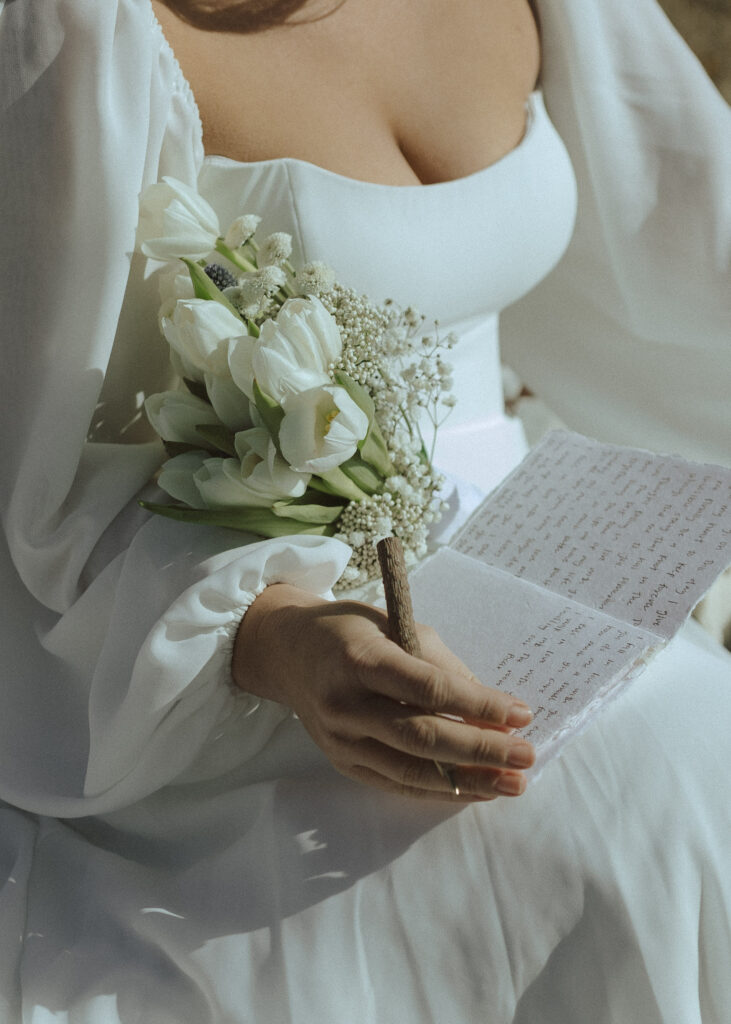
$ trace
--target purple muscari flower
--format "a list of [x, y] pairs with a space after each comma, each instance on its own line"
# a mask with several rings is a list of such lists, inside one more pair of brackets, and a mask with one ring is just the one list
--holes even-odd
[[207, 265], [204, 269], [206, 274], [214, 283], [218, 289], [222, 291], [226, 288], [233, 287], [237, 284], [237, 278], [228, 270], [224, 267], [218, 264], [213, 263]]

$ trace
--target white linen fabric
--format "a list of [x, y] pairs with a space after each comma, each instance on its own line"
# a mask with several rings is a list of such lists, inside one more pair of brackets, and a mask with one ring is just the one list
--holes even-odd
[[[146, 0], [6, 0], [0, 3], [0, 147], [5, 401], [0, 404], [2, 477], [4, 702], [0, 731], [0, 1019], [10, 1022], [355, 1022], [596, 1021], [720, 1022], [729, 1003], [731, 814], [728, 804], [731, 660], [691, 623], [630, 690], [519, 800], [454, 811], [389, 798], [338, 778], [285, 708], [234, 694], [226, 679], [232, 634], [246, 608], [265, 585], [280, 578], [328, 595], [349, 554], [334, 540], [304, 537], [246, 544], [242, 535], [146, 518], [133, 501], [162, 458], [140, 414], [140, 394], [166, 386], [166, 353], [157, 335], [155, 273], [132, 252], [140, 190], [165, 173], [196, 183], [224, 221], [246, 207], [265, 216], [264, 229], [291, 230], [302, 257], [329, 259], [353, 287], [412, 303], [460, 332], [455, 385], [461, 402], [437, 453], [447, 468], [487, 490], [522, 456], [525, 441], [501, 410], [496, 316], [506, 304], [511, 356], [572, 426], [605, 438], [729, 459], [725, 406], [720, 167], [726, 110], [652, 2], [544, 4], [544, 96], [573, 160], [550, 122], [540, 93], [531, 97], [525, 138], [516, 151], [486, 170], [445, 185], [407, 188], [363, 184], [292, 159], [247, 165], [203, 155], [196, 105]], [[464, 487], [447, 529], [468, 511], [480, 490]], [[423, 260], [438, 225], [443, 260], [430, 270]], [[693, 105], [672, 110], [665, 77]]]

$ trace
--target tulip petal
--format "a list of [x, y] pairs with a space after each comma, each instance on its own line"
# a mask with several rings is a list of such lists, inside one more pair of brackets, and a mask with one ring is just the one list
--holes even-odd
[[164, 177], [162, 181], [154, 184], [145, 190], [140, 200], [140, 215], [137, 231], [136, 248], [151, 258], [167, 261], [184, 256], [193, 259], [204, 257], [213, 250], [220, 231], [217, 217], [212, 207], [192, 188], [172, 177]]
[[247, 429], [253, 425], [250, 400], [235, 383], [230, 377], [223, 375], [207, 374], [203, 375], [208, 399], [220, 420], [234, 433]]
[[172, 497], [194, 508], [200, 505], [200, 496], [194, 482], [194, 475], [208, 456], [206, 452], [196, 451], [179, 455], [167, 461], [163, 466], [158, 477], [158, 485]]
[[220, 422], [211, 406], [200, 398], [182, 390], [180, 391], [168, 391], [151, 395], [145, 401], [145, 411], [154, 430], [166, 441], [190, 444], [199, 447], [207, 447], [207, 441], [199, 429], [201, 425], [220, 427]]

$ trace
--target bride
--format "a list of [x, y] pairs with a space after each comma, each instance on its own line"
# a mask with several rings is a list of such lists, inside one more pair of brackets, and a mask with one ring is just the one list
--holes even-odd
[[[156, 328], [158, 269], [133, 252], [139, 192], [165, 174], [197, 186], [224, 223], [245, 209], [263, 216], [262, 230], [292, 233], [298, 257], [330, 261], [343, 282], [379, 301], [389, 295], [456, 329], [455, 413], [439, 440], [436, 459], [455, 479], [448, 530], [523, 457], [526, 442], [500, 404], [498, 335], [509, 360], [573, 428], [606, 440], [728, 462], [729, 436], [723, 180], [728, 112], [653, 2], [402, 1], [227, 0], [6, 0], [0, 3], [0, 61], [5, 399], [2, 412], [5, 703], [0, 725], [1, 1018], [10, 1022], [431, 1022], [448, 1024], [613, 1021], [721, 1023], [729, 1003], [731, 815], [727, 798], [730, 659], [691, 622], [621, 698], [527, 788], [534, 751], [519, 735], [530, 710], [475, 680], [433, 633], [423, 630], [424, 660], [411, 658], [386, 641], [383, 613], [362, 603], [329, 600], [349, 551], [332, 538], [296, 537], [241, 545], [241, 535], [145, 517], [135, 500], [159, 466], [162, 452], [140, 414], [141, 396], [166, 386], [166, 356]], [[455, 763], [456, 796], [433, 760]]]

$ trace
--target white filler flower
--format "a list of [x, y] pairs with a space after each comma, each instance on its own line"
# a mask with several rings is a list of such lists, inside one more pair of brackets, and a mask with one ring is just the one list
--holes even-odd
[[289, 395], [283, 403], [284, 415], [280, 428], [279, 440], [282, 453], [294, 470], [318, 474], [332, 470], [355, 454], [358, 442], [366, 436], [369, 425], [368, 417], [350, 397], [344, 389], [333, 385], [314, 388], [302, 393]]
[[259, 267], [274, 265], [278, 266], [288, 260], [292, 253], [292, 237], [288, 233], [276, 232], [267, 237], [261, 245], [257, 257], [257, 262]]
[[194, 482], [205, 505], [212, 509], [220, 509], [253, 506], [268, 508], [277, 500], [299, 497], [305, 492], [309, 479], [309, 474], [293, 471], [277, 452], [274, 443], [265, 428], [253, 428], [236, 434], [235, 445], [239, 458], [222, 459], [218, 458], [206, 459], [194, 475]]
[[280, 267], [272, 266], [267, 266], [252, 272], [244, 273], [238, 280], [237, 286], [225, 289], [223, 294], [244, 317], [256, 320], [265, 315], [270, 311], [272, 304], [272, 298], [278, 290], [286, 285], [286, 275]]
[[162, 330], [171, 348], [180, 358], [185, 376], [202, 381], [205, 372], [227, 376], [229, 341], [241, 339], [242, 344], [247, 344], [246, 328], [241, 320], [220, 303], [196, 298], [177, 301], [172, 317], [162, 319]]
[[304, 293], [316, 295], [329, 291], [334, 286], [336, 278], [334, 270], [328, 265], [321, 261], [313, 261], [306, 264], [296, 274], [298, 286]]
[[230, 249], [235, 250], [245, 244], [255, 233], [261, 220], [261, 217], [251, 214], [240, 216], [233, 221], [226, 232], [225, 239], [225, 245]]
[[[281, 404], [286, 395], [309, 390], [330, 381], [328, 370], [331, 364], [337, 361], [342, 351], [342, 340], [335, 320], [317, 298], [292, 298], [284, 303], [276, 319], [265, 321], [253, 352], [252, 369], [260, 389]], [[243, 383], [239, 382], [233, 359], [230, 368], [235, 381], [245, 390]]]
[[220, 231], [218, 218], [214, 210], [196, 191], [177, 179], [165, 176], [161, 182], [148, 186], [141, 198], [140, 213], [137, 234], [136, 247], [149, 257], [164, 261], [184, 257], [194, 260], [207, 256], [215, 247]]

